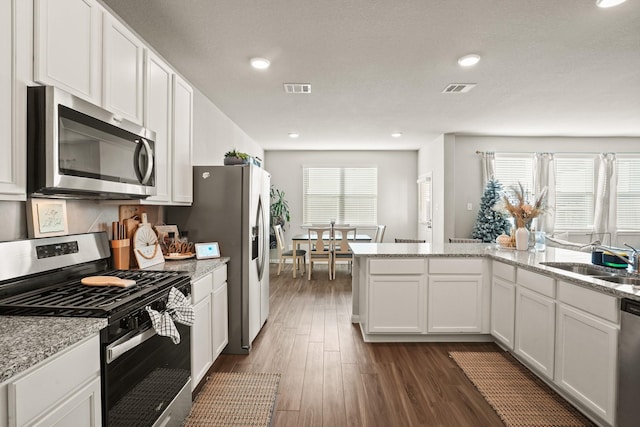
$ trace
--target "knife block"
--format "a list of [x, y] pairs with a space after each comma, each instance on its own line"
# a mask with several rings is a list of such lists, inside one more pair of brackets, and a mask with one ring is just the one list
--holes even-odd
[[128, 270], [130, 266], [130, 239], [121, 239], [119, 240], [110, 240], [112, 258], [113, 269], [124, 270]]

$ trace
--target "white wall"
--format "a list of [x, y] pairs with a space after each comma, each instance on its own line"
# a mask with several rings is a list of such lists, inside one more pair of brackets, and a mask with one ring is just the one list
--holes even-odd
[[[413, 238], [417, 237], [417, 163], [418, 157], [416, 151], [265, 151], [266, 168], [271, 174], [271, 184], [285, 192], [285, 198], [288, 202], [291, 214], [291, 223], [286, 227], [285, 236], [288, 241], [291, 236], [302, 232], [302, 165], [370, 166], [375, 164], [378, 168], [378, 223], [387, 225], [384, 241], [392, 241], [396, 237]], [[367, 233], [374, 233], [373, 229], [363, 231]]]
[[194, 87], [194, 119], [192, 160], [194, 165], [223, 165], [224, 153], [235, 148], [252, 156], [264, 159], [264, 150], [215, 105], [198, 90]]
[[[483, 191], [481, 165], [481, 160], [475, 151], [514, 152], [542, 152], [561, 153], [640, 152], [640, 138], [586, 137], [531, 137], [475, 136], [449, 135], [453, 150], [453, 168], [454, 181], [447, 184], [444, 191], [455, 195], [451, 213], [454, 224], [454, 231], [456, 235], [461, 237], [470, 236], [477, 214], [480, 201]], [[473, 203], [473, 211], [467, 211], [467, 203]], [[576, 236], [572, 236], [572, 240], [578, 240]]]

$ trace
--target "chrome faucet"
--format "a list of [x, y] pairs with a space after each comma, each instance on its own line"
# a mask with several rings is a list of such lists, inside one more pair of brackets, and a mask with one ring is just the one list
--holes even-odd
[[636, 249], [626, 243], [622, 243], [633, 251], [628, 256], [628, 258], [623, 257], [616, 252], [622, 249], [602, 245], [600, 241], [596, 240], [582, 247], [585, 248], [590, 247], [592, 251], [599, 249], [604, 251], [614, 256], [628, 265], [628, 271], [635, 274], [640, 274], [639, 267], [640, 255]]

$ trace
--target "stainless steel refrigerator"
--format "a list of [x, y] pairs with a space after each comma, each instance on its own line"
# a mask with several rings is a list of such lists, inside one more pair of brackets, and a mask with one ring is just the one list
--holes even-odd
[[229, 343], [223, 352], [235, 354], [248, 354], [251, 348], [251, 344], [266, 321], [269, 311], [269, 262], [270, 174], [255, 165], [235, 165], [231, 166], [194, 166], [193, 171], [193, 204], [189, 207], [167, 207], [165, 216], [167, 224], [176, 224], [181, 232], [187, 229], [190, 242], [218, 242], [221, 255], [230, 257], [227, 275], [229, 314]]

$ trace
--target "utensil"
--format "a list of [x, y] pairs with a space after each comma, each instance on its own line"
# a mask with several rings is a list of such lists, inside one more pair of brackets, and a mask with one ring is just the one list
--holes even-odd
[[122, 279], [114, 276], [89, 276], [81, 279], [81, 283], [88, 286], [114, 286], [118, 287], [125, 288], [132, 286], [136, 284], [135, 280], [126, 279]]

